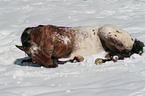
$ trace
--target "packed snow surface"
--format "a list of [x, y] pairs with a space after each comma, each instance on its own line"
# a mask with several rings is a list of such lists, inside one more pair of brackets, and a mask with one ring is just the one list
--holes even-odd
[[74, 27], [79, 26], [96, 26], [102, 24], [112, 24], [122, 28], [130, 33], [132, 37], [145, 42], [145, 0], [0, 0], [0, 64], [0, 96], [145, 96], [145, 53], [141, 56], [135, 54], [129, 58], [124, 59], [126, 60], [121, 60], [116, 63], [110, 62], [100, 65], [95, 65], [94, 61], [97, 56], [102, 56], [98, 54], [92, 56], [86, 57], [84, 61], [80, 63], [68, 63], [61, 65], [57, 68], [52, 69], [41, 67], [35, 64], [27, 63], [22, 64], [21, 61], [27, 58], [26, 54], [15, 47], [16, 44], [21, 45], [20, 37], [23, 31], [27, 27], [36, 26], [40, 24], [48, 25], [47, 24], [62, 26], [70, 26]]

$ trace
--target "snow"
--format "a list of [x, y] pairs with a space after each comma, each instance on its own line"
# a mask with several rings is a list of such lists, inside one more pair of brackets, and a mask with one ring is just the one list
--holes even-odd
[[21, 46], [20, 38], [21, 34], [26, 27], [36, 26], [42, 24], [48, 24], [64, 26], [96, 26], [102, 24], [112, 24], [122, 28], [127, 31], [131, 34], [133, 38], [136, 38], [142, 41], [145, 41], [145, 4], [145, 0], [0, 0], [0, 51], [0, 96], [145, 96], [145, 53], [141, 56], [135, 54], [129, 58], [124, 59], [126, 60], [121, 60], [115, 63], [111, 62], [106, 63], [101, 65], [94, 65], [95, 58], [102, 55], [96, 55], [85, 57], [85, 61], [78, 63], [69, 63], [61, 65], [57, 68], [48, 69], [34, 64], [28, 63], [21, 64], [22, 59], [26, 59], [27, 57], [25, 53], [15, 47], [16, 44]]

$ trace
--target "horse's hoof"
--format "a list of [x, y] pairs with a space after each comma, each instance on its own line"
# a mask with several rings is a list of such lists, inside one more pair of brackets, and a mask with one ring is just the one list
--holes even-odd
[[80, 62], [84, 61], [84, 57], [82, 56], [76, 56], [75, 55], [74, 60], [76, 60], [76, 62]]
[[118, 56], [113, 56], [113, 62], [117, 62], [119, 58]]
[[99, 58], [98, 57], [95, 61], [95, 64], [99, 65], [103, 63], [103, 59]]

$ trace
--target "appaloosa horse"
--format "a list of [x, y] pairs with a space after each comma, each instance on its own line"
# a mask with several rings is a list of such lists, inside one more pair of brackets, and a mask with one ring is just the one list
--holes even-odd
[[61, 27], [50, 25], [40, 25], [36, 27], [30, 27], [26, 28], [22, 34], [21, 38], [22, 46], [15, 45], [20, 49], [23, 50], [30, 58], [31, 59], [27, 60], [22, 61], [24, 62], [30, 61], [46, 67], [57, 67], [59, 62], [58, 59], [61, 58], [75, 58], [67, 61], [73, 62], [77, 61], [79, 62], [83, 60], [83, 56], [87, 56], [99, 53], [100, 52], [104, 51], [109, 54], [107, 54], [107, 59], [96, 59], [96, 64], [107, 62], [105, 61], [117, 60], [112, 58], [115, 56], [119, 57], [118, 58], [118, 59], [122, 59], [126, 57], [130, 57], [133, 53], [136, 53], [141, 55], [143, 52], [144, 43], [135, 39], [135, 41], [129, 34], [129, 33], [113, 25], [107, 25], [79, 27]]

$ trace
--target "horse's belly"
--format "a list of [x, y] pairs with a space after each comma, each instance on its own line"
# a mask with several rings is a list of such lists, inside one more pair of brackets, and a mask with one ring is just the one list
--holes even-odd
[[[75, 56], [79, 56], [77, 55], [84, 56], [88, 56], [96, 54], [101, 52], [104, 51], [104, 50], [101, 43], [99, 38], [97, 34], [97, 28], [91, 27], [80, 27], [80, 29], [78, 29], [76, 37], [76, 41], [75, 42], [76, 46], [75, 49], [70, 56], [70, 58], [73, 58]], [[94, 33], [95, 28], [96, 30]]]

